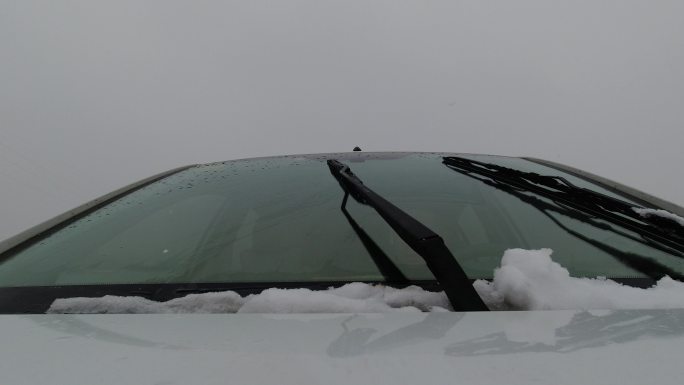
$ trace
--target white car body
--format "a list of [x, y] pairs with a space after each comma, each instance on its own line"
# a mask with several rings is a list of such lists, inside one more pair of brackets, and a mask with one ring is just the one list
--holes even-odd
[[679, 384], [682, 377], [681, 353], [684, 342], [684, 310], [665, 310], [483, 312], [459, 313], [325, 314], [268, 315], [246, 314], [215, 315], [201, 314], [164, 315], [1, 315], [0, 375], [2, 384], [288, 384], [559, 384], [605, 384], [610, 385]]

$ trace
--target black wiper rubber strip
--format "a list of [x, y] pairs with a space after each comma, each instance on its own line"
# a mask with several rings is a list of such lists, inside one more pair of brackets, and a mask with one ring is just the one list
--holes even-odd
[[417, 220], [382, 197], [364, 185], [360, 179], [354, 175], [348, 166], [336, 160], [328, 160], [327, 163], [333, 176], [337, 179], [345, 194], [344, 202], [350, 194], [358, 202], [372, 207], [390, 226], [409, 247], [422, 257], [444, 291], [455, 311], [484, 311], [488, 309], [473, 287], [465, 273], [444, 243], [440, 236]]
[[588, 189], [577, 187], [562, 177], [541, 175], [529, 172], [525, 172], [497, 165], [458, 157], [443, 157], [443, 163], [449, 168], [470, 175], [479, 175], [497, 182], [506, 184], [522, 191], [528, 191], [563, 205], [589, 214], [595, 218], [599, 218], [640, 234], [648, 234], [648, 239], [659, 243], [680, 252], [684, 252], [684, 227], [673, 225], [664, 220], [644, 218], [634, 211], [635, 205]]

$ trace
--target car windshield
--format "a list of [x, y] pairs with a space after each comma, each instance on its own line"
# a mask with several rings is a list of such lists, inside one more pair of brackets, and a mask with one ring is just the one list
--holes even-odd
[[[684, 273], [683, 259], [675, 252], [653, 247], [629, 230], [614, 231], [555, 212], [545, 213], [515, 196], [446, 167], [442, 162], [445, 154], [357, 153], [322, 156], [294, 156], [241, 160], [195, 166], [145, 186], [2, 255], [0, 266], [0, 287], [190, 283], [383, 282], [383, 276], [340, 208], [343, 192], [326, 165], [326, 159], [340, 159], [350, 166], [366, 185], [440, 235], [470, 279], [490, 279], [505, 250], [551, 248], [557, 261], [576, 277], [606, 277], [618, 279], [647, 279], [648, 275], [616, 254], [615, 249], [680, 274]], [[409, 248], [373, 209], [349, 199], [346, 210], [411, 282], [435, 280], [422, 258]], [[621, 196], [581, 178], [520, 158], [458, 155], [466, 158], [545, 175], [561, 176], [576, 185], [629, 201], [629, 197]]]

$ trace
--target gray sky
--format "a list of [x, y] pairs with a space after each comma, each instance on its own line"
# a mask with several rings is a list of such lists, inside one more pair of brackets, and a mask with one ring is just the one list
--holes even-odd
[[515, 1], [325, 1], [321, 0], [237, 1], [0, 1], [0, 238], [4, 238], [83, 202], [145, 176], [183, 164], [277, 154], [347, 151], [357, 144], [365, 150], [425, 150], [537, 156], [595, 172], [683, 205], [684, 182], [679, 168], [684, 157], [684, 1], [519, 0]]

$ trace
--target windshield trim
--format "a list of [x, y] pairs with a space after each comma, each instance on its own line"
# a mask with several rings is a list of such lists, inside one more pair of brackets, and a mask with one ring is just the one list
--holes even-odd
[[[417, 286], [425, 290], [436, 292], [442, 291], [440, 284], [435, 280], [417, 280], [405, 282], [374, 281], [314, 281], [225, 283], [179, 283], [157, 284], [118, 284], [84, 285], [42, 286], [8, 287], [0, 288], [0, 314], [44, 314], [55, 300], [65, 298], [75, 298], [79, 297], [98, 298], [109, 295], [114, 296], [128, 297], [135, 296], [158, 302], [163, 302], [193, 294], [216, 292], [232, 291], [244, 297], [251, 294], [259, 294], [263, 291], [271, 288], [288, 289], [306, 289], [317, 291], [340, 287], [353, 282], [358, 282], [373, 285], [380, 285], [400, 289], [412, 286]], [[657, 282], [651, 278], [608, 278], [612, 281], [628, 286], [645, 289], [653, 286]], [[470, 284], [474, 283], [477, 279], [469, 279]]]

